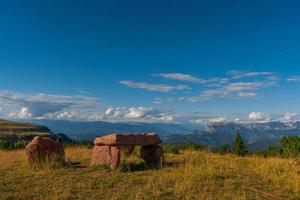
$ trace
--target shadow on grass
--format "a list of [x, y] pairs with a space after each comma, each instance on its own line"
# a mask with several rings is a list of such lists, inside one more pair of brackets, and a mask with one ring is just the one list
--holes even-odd
[[159, 170], [165, 168], [178, 168], [183, 166], [187, 163], [186, 162], [185, 160], [175, 160], [169, 161], [163, 160], [165, 161], [158, 160], [151, 163], [148, 163], [144, 161], [139, 160], [133, 161], [127, 161], [126, 159], [122, 161], [119, 167], [119, 170], [123, 172], [133, 172], [138, 171], [155, 170]]
[[79, 162], [77, 162], [67, 161], [66, 163], [65, 161], [64, 167], [76, 169], [86, 168], [87, 166]]
[[148, 165], [147, 164], [142, 162], [143, 163], [121, 163], [119, 167], [119, 170], [123, 172], [128, 172], [143, 171], [148, 170], [150, 169]]
[[164, 167], [167, 168], [177, 168], [181, 166], [184, 166], [185, 164], [185, 162], [183, 161], [165, 161], [163, 164]]
[[139, 171], [154, 170], [160, 170], [164, 168], [165, 166], [165, 164], [160, 161], [156, 161], [158, 162], [146, 163], [148, 162], [125, 163], [121, 163], [119, 167], [119, 170], [123, 172], [135, 172]]

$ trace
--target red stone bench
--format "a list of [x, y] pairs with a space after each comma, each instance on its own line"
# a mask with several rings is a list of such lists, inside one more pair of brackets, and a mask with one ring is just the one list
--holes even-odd
[[111, 167], [111, 168], [115, 168], [119, 166], [120, 162], [121, 151], [123, 151], [131, 153], [134, 149], [135, 145], [139, 145], [142, 146], [140, 151], [140, 155], [142, 159], [143, 159], [149, 164], [156, 162], [161, 161], [163, 157], [163, 153], [162, 148], [158, 146], [161, 142], [160, 138], [154, 133], [149, 133], [147, 134], [132, 134], [128, 135], [116, 134], [112, 134], [97, 138], [94, 141], [94, 145], [92, 159], [92, 164], [105, 164]]

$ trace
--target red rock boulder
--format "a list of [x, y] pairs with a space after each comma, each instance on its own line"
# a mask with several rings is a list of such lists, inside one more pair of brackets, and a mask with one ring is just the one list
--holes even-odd
[[125, 145], [123, 146], [130, 145], [141, 145], [145, 146], [152, 145], [157, 145], [161, 143], [161, 141], [159, 137], [154, 133], [150, 133], [146, 134], [132, 134], [128, 135], [116, 134], [112, 134], [96, 138], [94, 141], [94, 144], [99, 146], [104, 145], [120, 146]]
[[116, 146], [112, 146], [104, 145], [101, 146], [95, 145], [93, 149], [92, 158], [92, 164], [97, 165], [106, 165], [113, 169], [114, 168], [118, 167], [120, 163], [120, 148]]
[[130, 154], [134, 151], [134, 147], [137, 145], [142, 145], [140, 153], [141, 158], [145, 160], [149, 166], [160, 166], [163, 160], [163, 152], [162, 148], [157, 145], [161, 143], [160, 137], [154, 133], [149, 133], [147, 134], [132, 134], [128, 135], [116, 134], [112, 134], [96, 138], [94, 141], [94, 145], [92, 158], [92, 163], [97, 165], [102, 164], [106, 164], [111, 168], [115, 168], [119, 166], [120, 162], [121, 153]]
[[64, 150], [62, 145], [49, 138], [44, 137], [40, 136], [36, 136], [26, 147], [25, 149], [28, 160], [31, 163], [53, 159], [59, 160], [60, 161], [64, 161], [64, 154], [65, 156]]

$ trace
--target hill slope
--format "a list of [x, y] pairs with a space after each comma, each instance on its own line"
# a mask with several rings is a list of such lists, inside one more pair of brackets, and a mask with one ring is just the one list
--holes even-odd
[[45, 134], [49, 134], [52, 132], [46, 126], [42, 126], [36, 125], [30, 123], [26, 123], [11, 121], [0, 119], [0, 135], [18, 135], [31, 134], [31, 133], [35, 134], [39, 134], [43, 133]]
[[24, 148], [26, 144], [32, 140], [34, 136], [39, 135], [47, 136], [52, 138], [55, 139], [60, 138], [60, 140], [67, 141], [71, 141], [70, 138], [69, 138], [62, 134], [57, 135], [53, 134], [51, 130], [45, 126], [33, 125], [35, 124], [28, 123], [24, 123], [12, 121], [4, 120], [0, 119], [0, 149], [9, 149]]

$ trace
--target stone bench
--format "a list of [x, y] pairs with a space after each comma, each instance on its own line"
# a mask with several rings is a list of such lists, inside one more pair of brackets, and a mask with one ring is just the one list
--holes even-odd
[[161, 162], [163, 158], [163, 154], [162, 147], [158, 146], [161, 142], [160, 138], [155, 133], [139, 134], [132, 134], [128, 135], [118, 134], [114, 133], [116, 134], [112, 134], [97, 138], [94, 141], [94, 145], [92, 159], [92, 163], [97, 165], [101, 164], [105, 164], [111, 167], [111, 168], [115, 168], [119, 166], [120, 162], [121, 152], [132, 153], [136, 145], [141, 145], [140, 156], [141, 158], [146, 161], [146, 163], [151, 165], [158, 162]]

